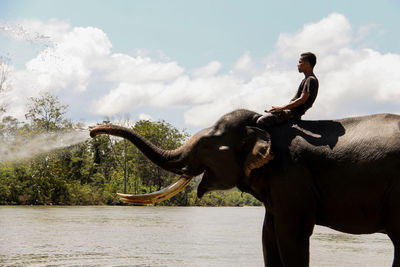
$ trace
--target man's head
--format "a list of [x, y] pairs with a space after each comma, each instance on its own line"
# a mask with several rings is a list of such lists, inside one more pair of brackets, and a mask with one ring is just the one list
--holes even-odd
[[316, 57], [313, 53], [309, 52], [305, 53], [302, 53], [300, 56], [298, 67], [299, 72], [304, 73], [312, 72], [314, 67], [316, 63]]

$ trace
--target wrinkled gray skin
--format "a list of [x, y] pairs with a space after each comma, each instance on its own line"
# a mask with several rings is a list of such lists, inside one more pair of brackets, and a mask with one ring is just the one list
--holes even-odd
[[156, 148], [134, 132], [122, 129], [116, 130], [105, 130], [100, 127], [93, 130], [91, 134], [107, 133], [127, 138], [135, 144], [154, 162], [166, 169], [179, 174], [198, 175], [204, 172], [203, 178], [198, 188], [198, 197], [202, 196], [208, 191], [236, 187], [251, 194], [264, 203], [266, 210], [263, 232], [263, 251], [266, 266], [309, 266], [309, 240], [315, 224], [322, 225], [347, 233], [364, 234], [379, 232], [387, 233], [395, 247], [393, 266], [400, 266], [400, 116], [388, 114], [375, 115], [332, 121], [304, 121], [276, 126], [270, 131], [274, 159], [261, 167], [253, 169], [249, 176], [245, 176], [246, 160], [250, 152], [256, 144], [269, 142], [264, 131], [255, 128], [255, 122], [260, 115], [246, 110], [237, 110], [224, 116], [213, 126], [199, 132], [182, 147], [174, 151], [166, 151]]

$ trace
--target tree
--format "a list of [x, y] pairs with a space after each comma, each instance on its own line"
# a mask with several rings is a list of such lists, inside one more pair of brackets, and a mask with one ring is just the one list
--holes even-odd
[[[112, 172], [116, 169], [117, 165], [114, 154], [112, 150], [111, 140], [109, 136], [103, 135], [92, 139], [89, 142], [90, 146], [90, 150], [92, 154], [94, 167], [96, 169], [94, 173], [98, 173], [102, 175], [107, 182], [111, 179]], [[102, 125], [103, 124], [109, 124], [109, 121], [103, 121]]]
[[55, 96], [47, 92], [44, 92], [38, 98], [32, 97], [29, 98], [30, 102], [28, 104], [28, 112], [25, 114], [25, 118], [30, 121], [32, 128], [40, 132], [50, 132], [72, 127], [71, 122], [63, 118], [68, 106], [61, 104], [57, 96]]
[[[0, 95], [2, 94], [10, 88], [9, 75], [9, 70], [8, 65], [7, 65], [0, 59]], [[7, 104], [3, 103], [1, 104], [0, 105], [0, 114], [4, 113], [6, 110], [6, 105]]]
[[[27, 201], [31, 204], [65, 203], [68, 199], [68, 180], [66, 180], [64, 175], [69, 169], [67, 157], [71, 153], [67, 150], [63, 151], [54, 151], [44, 154], [40, 154], [28, 162], [30, 176], [28, 192], [29, 197]], [[30, 97], [27, 107], [28, 110], [25, 116], [29, 123], [24, 124], [21, 128], [20, 135], [27, 137], [34, 136], [38, 134], [55, 132], [60, 130], [72, 128], [72, 123], [63, 117], [66, 112], [67, 106], [60, 103], [57, 97], [47, 93], [42, 93], [38, 98]], [[24, 138], [21, 140], [29, 140], [29, 138]]]
[[[161, 148], [169, 150], [175, 149], [182, 145], [188, 138], [189, 134], [184, 131], [181, 132], [170, 124], [162, 120], [154, 122], [147, 120], [141, 120], [136, 123], [133, 129], [138, 133], [145, 137], [155, 145]], [[141, 181], [143, 185], [147, 186], [148, 190], [147, 191], [159, 190], [172, 182], [172, 180], [176, 180], [176, 175], [166, 171], [157, 166], [147, 159], [137, 148], [130, 144], [129, 144], [131, 148], [127, 151], [132, 151], [131, 161], [134, 165], [133, 172], [135, 177]], [[186, 197], [182, 198], [178, 197], [174, 199], [181, 199], [183, 202]], [[186, 203], [174, 203], [182, 205]], [[128, 161], [129, 159], [129, 153], [128, 155]]]
[[0, 140], [8, 141], [13, 139], [16, 137], [20, 122], [15, 118], [11, 116], [7, 116], [3, 117], [0, 123]]

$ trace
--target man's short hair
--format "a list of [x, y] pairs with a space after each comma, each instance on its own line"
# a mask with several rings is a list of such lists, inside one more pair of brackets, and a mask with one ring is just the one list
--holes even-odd
[[316, 64], [316, 58], [315, 54], [314, 54], [310, 52], [305, 52], [307, 53], [302, 53], [301, 55], [302, 59], [310, 63], [311, 67], [313, 68]]

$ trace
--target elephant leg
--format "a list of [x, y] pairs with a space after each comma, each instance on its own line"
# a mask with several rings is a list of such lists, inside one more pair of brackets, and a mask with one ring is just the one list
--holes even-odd
[[263, 246], [264, 264], [268, 267], [283, 266], [280, 257], [275, 233], [273, 217], [272, 214], [268, 213], [268, 211], [266, 211], [263, 228], [262, 238]]
[[[392, 230], [394, 229], [389, 229], [392, 227], [387, 227], [390, 228], [386, 230], [388, 235], [390, 238], [394, 246], [394, 258], [392, 266], [395, 267], [400, 267], [400, 234], [398, 230], [396, 231]], [[399, 223], [397, 226], [398, 228], [400, 225]]]
[[315, 194], [312, 187], [304, 178], [309, 172], [298, 166], [285, 170], [285, 174], [278, 176], [272, 176], [270, 183], [271, 200], [271, 204], [273, 212], [273, 221], [276, 239], [277, 244], [282, 265], [286, 267], [305, 267], [309, 265], [309, 239], [313, 231], [315, 223], [316, 212], [317, 208]]
[[280, 253], [281, 260], [284, 266], [288, 266], [304, 267], [309, 266], [309, 240], [313, 230], [314, 225], [309, 224], [305, 225], [304, 222], [300, 222], [296, 223], [285, 220], [286, 221], [275, 220], [275, 229], [277, 238], [277, 242]]
[[400, 198], [399, 200], [400, 193], [400, 189], [398, 189], [393, 191], [388, 200], [388, 207], [385, 209], [387, 210], [385, 218], [385, 229], [387, 234], [391, 240], [394, 246], [394, 254], [393, 267], [400, 267]]
[[398, 243], [396, 246], [395, 244], [395, 249], [394, 258], [392, 266], [395, 267], [400, 267], [400, 246]]
[[392, 242], [394, 246], [394, 254], [393, 267], [400, 267], [400, 214], [395, 217], [397, 218], [390, 217], [388, 218], [389, 222], [387, 224], [386, 229], [385, 229]]

